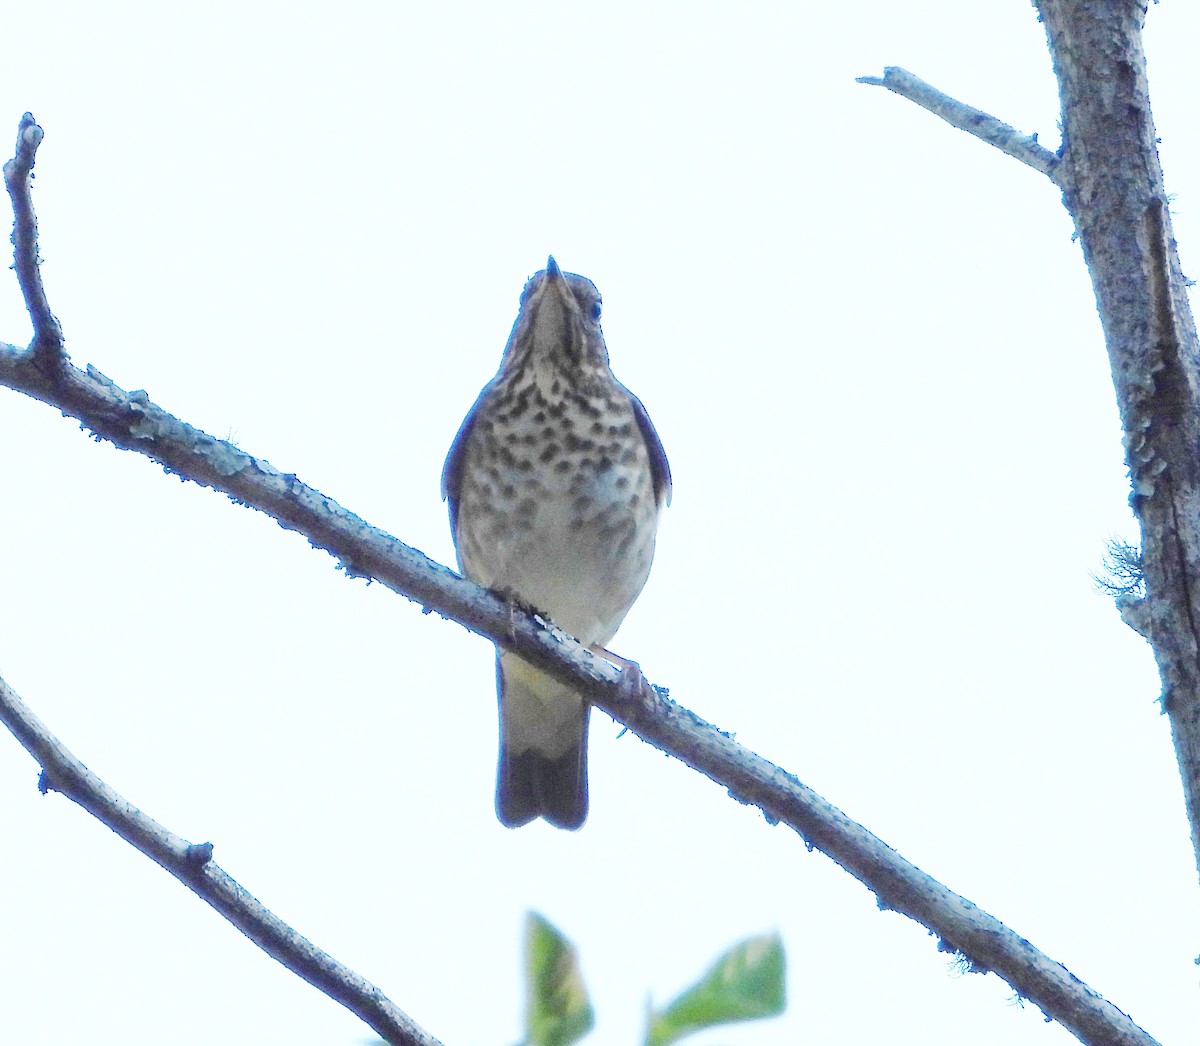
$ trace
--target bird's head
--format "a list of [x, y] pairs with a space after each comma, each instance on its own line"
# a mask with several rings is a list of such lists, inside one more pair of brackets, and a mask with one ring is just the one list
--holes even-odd
[[501, 372], [530, 365], [547, 366], [577, 377], [596, 370], [608, 368], [608, 356], [600, 324], [602, 301], [600, 293], [590, 280], [578, 274], [563, 272], [551, 255], [545, 269], [534, 274], [527, 282], [521, 294], [519, 313], [506, 347]]

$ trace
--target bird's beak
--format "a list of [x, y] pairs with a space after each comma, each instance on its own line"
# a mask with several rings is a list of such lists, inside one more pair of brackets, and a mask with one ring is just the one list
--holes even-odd
[[557, 302], [559, 308], [566, 309], [568, 313], [577, 312], [578, 308], [564, 275], [554, 257], [550, 255], [547, 260], [543, 285], [543, 295], [541, 301], [546, 302], [553, 300]]

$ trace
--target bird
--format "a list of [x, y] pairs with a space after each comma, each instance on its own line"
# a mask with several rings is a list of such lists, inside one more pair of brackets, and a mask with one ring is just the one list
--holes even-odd
[[[671, 472], [663, 445], [642, 402], [614, 377], [601, 327], [602, 297], [590, 279], [562, 271], [552, 255], [544, 268], [528, 279], [496, 375], [485, 385], [459, 428], [446, 459], [440, 480], [460, 569], [470, 579], [501, 594], [514, 605], [534, 610], [602, 654], [646, 583], [654, 554], [659, 517], [672, 496]], [[495, 807], [500, 823], [513, 829], [540, 817], [559, 829], [578, 830], [588, 814], [587, 745], [590, 705], [575, 691], [497, 645], [496, 673], [499, 716], [499, 750]]]

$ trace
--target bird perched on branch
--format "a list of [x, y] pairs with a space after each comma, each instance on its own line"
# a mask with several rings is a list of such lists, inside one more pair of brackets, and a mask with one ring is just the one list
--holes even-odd
[[[442, 482], [460, 567], [469, 578], [541, 613], [582, 642], [598, 650], [611, 639], [648, 579], [660, 512], [671, 496], [671, 476], [663, 447], [642, 403], [613, 376], [600, 324], [601, 296], [590, 279], [562, 271], [551, 256], [545, 269], [528, 280], [497, 374], [484, 388], [458, 430], [444, 466]], [[500, 822], [514, 828], [539, 816], [562, 829], [580, 828], [588, 811], [586, 761], [589, 706], [577, 693], [513, 655], [496, 648], [500, 733], [496, 810]]]

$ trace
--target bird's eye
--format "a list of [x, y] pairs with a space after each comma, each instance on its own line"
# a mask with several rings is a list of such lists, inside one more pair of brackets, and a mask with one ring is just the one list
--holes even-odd
[[602, 304], [600, 300], [596, 300], [591, 304], [590, 311], [591, 318], [595, 321], [599, 321], [602, 311]]

